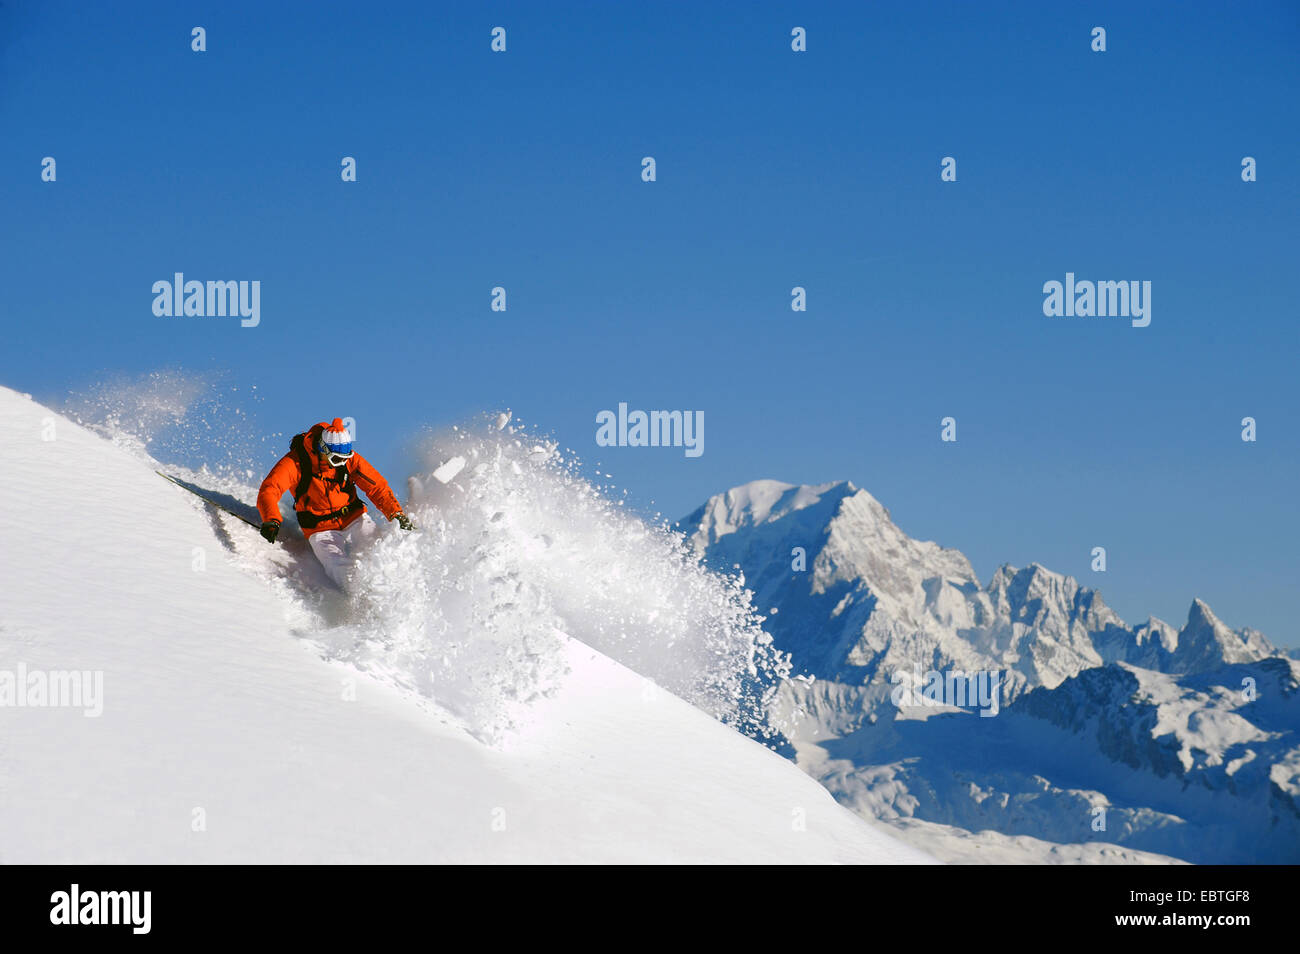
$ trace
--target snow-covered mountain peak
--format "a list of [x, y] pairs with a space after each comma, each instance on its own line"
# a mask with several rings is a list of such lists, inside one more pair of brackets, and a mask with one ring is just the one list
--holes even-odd
[[[1296, 749], [1296, 665], [1255, 630], [1229, 628], [1198, 598], [1181, 629], [1154, 617], [1131, 629], [1104, 601], [1099, 590], [1038, 564], [999, 566], [984, 587], [962, 553], [908, 537], [873, 496], [855, 488], [827, 507], [827, 488], [803, 488], [804, 499], [820, 503], [800, 508], [770, 506], [758, 525], [735, 518], [727, 535], [713, 535], [698, 511], [680, 527], [715, 568], [738, 568], [770, 615], [765, 625], [808, 680], [785, 688], [789, 711], [803, 714], [788, 738], [799, 762], [858, 811], [911, 826], [933, 824], [1059, 843], [1084, 853], [1100, 840], [1201, 861], [1296, 857], [1294, 844], [1282, 845], [1275, 832], [1295, 833], [1300, 781], [1300, 749]], [[958, 702], [967, 711], [938, 714], [895, 700], [897, 688], [927, 674], [997, 679], [997, 706]], [[1101, 835], [1087, 824], [1097, 805], [1107, 806], [1114, 825]], [[802, 489], [781, 485], [780, 495], [798, 496]]]
[[888, 510], [868, 492], [860, 490], [844, 499], [825, 530], [825, 544], [818, 555], [813, 588], [826, 589], [836, 583], [859, 578], [878, 596], [908, 601], [919, 592], [925, 593], [927, 579], [962, 587], [977, 583], [972, 567], [961, 552], [944, 548], [935, 543], [912, 539], [894, 523]]
[[1171, 672], [1189, 672], [1209, 668], [1215, 665], [1248, 662], [1265, 656], [1277, 654], [1277, 650], [1262, 633], [1248, 628], [1234, 630], [1220, 620], [1203, 600], [1195, 598], [1189, 609], [1187, 623], [1177, 636], [1177, 652]]
[[1078, 619], [1091, 630], [1100, 630], [1112, 625], [1121, 627], [1125, 624], [1103, 601], [1098, 591], [1081, 585], [1074, 577], [1050, 570], [1035, 562], [1019, 570], [1004, 564], [994, 575], [987, 589], [995, 607], [1005, 612], [1010, 621], [1030, 626], [1042, 626], [1050, 620], [1062, 625]]
[[1134, 628], [1134, 642], [1137, 647], [1153, 646], [1157, 649], [1169, 653], [1176, 652], [1178, 645], [1178, 628], [1152, 615], [1143, 623]]
[[803, 511], [813, 511], [801, 515], [810, 526], [825, 521], [843, 499], [861, 492], [847, 480], [816, 485], [796, 485], [770, 479], [760, 479], [736, 487], [711, 497], [687, 519], [697, 529], [692, 542], [700, 552], [723, 537], [743, 529], [769, 524]]
[[1214, 613], [1205, 601], [1199, 598], [1194, 598], [1189, 609], [1187, 625], [1194, 629], [1208, 628], [1217, 635], [1228, 635], [1231, 631]]
[[[783, 610], [767, 622], [780, 644], [821, 678], [885, 678], [894, 666], [926, 659], [928, 663], [1009, 671], [1009, 694], [1039, 685], [1054, 686], [1084, 669], [1120, 660], [1166, 672], [1189, 672], [1276, 655], [1278, 651], [1261, 633], [1227, 628], [1200, 599], [1193, 604], [1187, 625], [1180, 631], [1156, 618], [1132, 629], [1104, 601], [1100, 591], [1033, 561], [1022, 569], [1003, 563], [983, 587], [964, 554], [933, 542], [914, 540], [895, 524], [888, 510], [871, 494], [846, 481], [809, 487], [762, 480], [717, 495], [680, 524], [695, 551], [720, 570], [740, 569], [762, 607]], [[817, 615], [817, 621], [789, 616], [790, 608]]]

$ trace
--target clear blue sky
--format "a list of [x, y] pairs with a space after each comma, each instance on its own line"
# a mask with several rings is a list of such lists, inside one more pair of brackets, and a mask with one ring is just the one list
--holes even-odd
[[[1039, 562], [1096, 586], [1131, 623], [1151, 612], [1181, 624], [1193, 595], [1204, 597], [1225, 620], [1297, 645], [1297, 281], [1300, 8], [1295, 3], [648, 3], [530, 4], [6, 3], [0, 9], [0, 266], [4, 289], [0, 382], [54, 401], [104, 375], [171, 367], [228, 371], [230, 381], [260, 387], [260, 425], [287, 433], [340, 413], [358, 417], [364, 450], [381, 468], [400, 469], [400, 445], [413, 431], [506, 406], [612, 473], [637, 506], [677, 518], [714, 492], [762, 476], [803, 483], [848, 478], [878, 496], [906, 532], [964, 550], [985, 580], [997, 564]], [[261, 325], [153, 316], [151, 285], [179, 270], [192, 278], [261, 280]], [[705, 454], [595, 446], [595, 414], [623, 400], [635, 408], [704, 410]], [[1044, 317], [1042, 284], [1070, 270], [1081, 278], [1151, 280], [1153, 323]], [[1108, 547], [1109, 572], [1089, 571], [1089, 550]], [[942, 416], [958, 418], [958, 442], [939, 442]], [[958, 159], [958, 182], [939, 182], [941, 157]], [[808, 313], [790, 311], [792, 286], [808, 288]], [[341, 157], [356, 156], [359, 182], [340, 181]], [[1239, 421], [1257, 417], [1260, 441], [1242, 443]], [[808, 52], [790, 52], [791, 27], [808, 29]], [[508, 312], [489, 310], [492, 286], [507, 287]], [[507, 53], [490, 52], [490, 29], [507, 28]], [[190, 51], [191, 27], [206, 27], [208, 52]], [[1259, 182], [1241, 182], [1240, 160], [1257, 158]], [[43, 156], [57, 158], [57, 183], [39, 181]], [[1106, 27], [1108, 52], [1090, 51], [1091, 28]], [[640, 181], [644, 155], [658, 160], [658, 182]]]

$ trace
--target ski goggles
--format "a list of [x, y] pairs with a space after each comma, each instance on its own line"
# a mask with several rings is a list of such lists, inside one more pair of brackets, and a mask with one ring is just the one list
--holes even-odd
[[322, 442], [320, 446], [323, 455], [333, 467], [341, 466], [353, 455], [353, 446], [351, 442], [336, 444], [326, 444]]

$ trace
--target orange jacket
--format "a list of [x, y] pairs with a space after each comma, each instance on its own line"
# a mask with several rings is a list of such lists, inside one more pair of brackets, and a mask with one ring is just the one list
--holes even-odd
[[[367, 510], [357, 497], [357, 489], [362, 490], [390, 521], [402, 508], [385, 479], [361, 455], [354, 452], [343, 467], [332, 467], [318, 455], [317, 446], [321, 433], [329, 426], [321, 421], [302, 436], [302, 450], [309, 464], [310, 478], [303, 493], [295, 499], [294, 511], [318, 516], [333, 513], [355, 502], [344, 516], [321, 521], [313, 527], [303, 527], [304, 535], [347, 527]], [[300, 451], [292, 449], [278, 461], [261, 484], [257, 499], [257, 507], [263, 521], [280, 520], [279, 501], [285, 492], [294, 492], [302, 480], [303, 471], [299, 461]]]

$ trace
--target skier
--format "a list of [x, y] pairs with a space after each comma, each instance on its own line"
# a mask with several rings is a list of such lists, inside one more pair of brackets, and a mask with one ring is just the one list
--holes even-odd
[[285, 492], [291, 492], [299, 524], [325, 572], [341, 588], [346, 589], [347, 575], [359, 546], [375, 537], [379, 530], [358, 497], [358, 489], [363, 490], [375, 506], [391, 521], [395, 520], [404, 531], [415, 529], [385, 479], [363, 457], [353, 451], [352, 436], [340, 417], [328, 424], [321, 422], [292, 439], [289, 452], [276, 463], [260, 486], [256, 505], [263, 521], [260, 529], [262, 536], [274, 545], [281, 526], [279, 502]]

